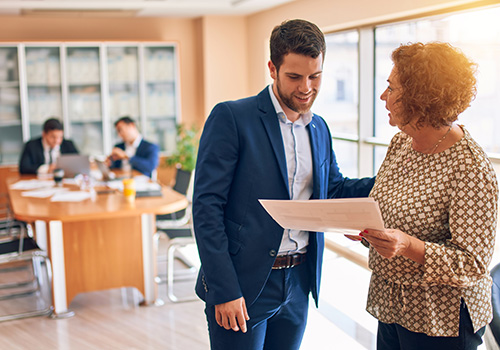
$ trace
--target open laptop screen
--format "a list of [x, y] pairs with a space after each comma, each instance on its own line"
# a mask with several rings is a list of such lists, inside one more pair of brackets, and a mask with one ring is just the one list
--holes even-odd
[[64, 177], [73, 177], [78, 174], [85, 174], [90, 175], [90, 163], [88, 155], [68, 154], [61, 154], [57, 161], [57, 167], [63, 169], [65, 174]]

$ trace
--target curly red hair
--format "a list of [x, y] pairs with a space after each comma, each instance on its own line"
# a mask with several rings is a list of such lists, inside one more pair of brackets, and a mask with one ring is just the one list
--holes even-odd
[[477, 65], [471, 61], [458, 49], [446, 43], [433, 42], [428, 44], [419, 43], [402, 45], [393, 52], [391, 57], [397, 71], [397, 76], [402, 87], [402, 93], [399, 99], [401, 103], [403, 124], [405, 125], [416, 119], [417, 128], [426, 125], [438, 128], [442, 126], [449, 125], [457, 119], [459, 114], [469, 107], [470, 103], [476, 97], [476, 77]]

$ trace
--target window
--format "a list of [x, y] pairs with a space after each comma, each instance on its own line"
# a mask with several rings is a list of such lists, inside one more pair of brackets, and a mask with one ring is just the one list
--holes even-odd
[[[497, 105], [500, 100], [500, 28], [497, 23], [500, 16], [500, 7], [485, 9], [436, 17], [414, 21], [375, 27], [375, 81], [376, 99], [381, 94], [387, 85], [386, 80], [392, 68], [390, 57], [391, 52], [402, 43], [438, 41], [448, 42], [454, 46], [459, 48], [470, 58], [479, 65], [478, 73], [477, 96], [468, 109], [459, 116], [458, 122], [464, 124], [474, 138], [489, 153], [500, 153], [500, 140], [497, 136], [500, 131], [500, 110]], [[390, 138], [397, 130], [389, 126], [387, 122], [387, 113], [383, 104], [375, 101], [375, 136], [389, 141]]]
[[[494, 136], [500, 134], [500, 109], [497, 104], [500, 99], [500, 26], [496, 23], [500, 17], [500, 6], [436, 16], [335, 33], [326, 35], [327, 51], [325, 59], [322, 87], [312, 110], [324, 118], [330, 127], [338, 163], [343, 174], [350, 177], [374, 176], [384, 159], [391, 137], [400, 130], [388, 125], [388, 113], [379, 97], [387, 86], [387, 79], [392, 69], [391, 52], [402, 43], [438, 41], [448, 42], [459, 48], [479, 65], [478, 74], [477, 97], [466, 111], [459, 116], [458, 122], [465, 125], [474, 138], [489, 154], [500, 178], [500, 138]], [[369, 282], [369, 272], [342, 258], [342, 254], [333, 253], [339, 246], [349, 252], [367, 256], [368, 250], [359, 250], [360, 246], [335, 233], [326, 233], [327, 246], [332, 250], [325, 252], [324, 267], [320, 308], [316, 311], [311, 310], [310, 319], [330, 320], [324, 333], [335, 334], [335, 328], [341, 329], [340, 333], [348, 336], [345, 344], [340, 341], [345, 348], [361, 348], [370, 349], [375, 347], [376, 322], [363, 309]], [[305, 337], [304, 348], [314, 348], [315, 335], [309, 326]], [[500, 261], [500, 250], [497, 246], [490, 268]]]
[[322, 86], [314, 105], [314, 111], [325, 119], [334, 137], [334, 149], [342, 172], [345, 176], [358, 177], [358, 129], [359, 119], [358, 106], [359, 102], [358, 89], [359, 72], [358, 53], [358, 46], [359, 36], [358, 31], [348, 31], [350, 32], [337, 33], [326, 36], [327, 48], [324, 64]]

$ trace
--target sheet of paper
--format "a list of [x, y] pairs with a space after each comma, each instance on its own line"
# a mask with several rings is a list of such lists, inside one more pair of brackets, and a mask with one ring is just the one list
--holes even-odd
[[157, 183], [153, 182], [136, 182], [136, 191], [150, 191], [161, 190], [161, 185]]
[[41, 188], [52, 187], [56, 184], [53, 180], [44, 180], [32, 179], [30, 180], [21, 180], [11, 185], [11, 189], [28, 190], [37, 189]]
[[86, 191], [68, 191], [66, 192], [58, 193], [53, 196], [50, 200], [52, 201], [50, 202], [77, 202], [85, 200], [91, 198], [91, 193]]
[[68, 189], [67, 188], [55, 187], [51, 187], [53, 188], [48, 188], [32, 190], [23, 192], [22, 191], [21, 196], [25, 197], [42, 198], [47, 198], [57, 193], [68, 191]]
[[378, 203], [371, 198], [354, 198], [350, 199], [303, 200], [259, 200], [261, 204], [276, 222], [283, 228], [322, 232], [347, 232], [347, 230], [354, 230], [358, 232], [367, 228], [378, 229], [383, 229], [384, 225], [379, 208]]

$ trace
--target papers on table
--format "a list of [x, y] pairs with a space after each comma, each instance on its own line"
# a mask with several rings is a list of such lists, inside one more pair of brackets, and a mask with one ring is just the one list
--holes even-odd
[[349, 199], [304, 200], [259, 200], [261, 204], [276, 222], [284, 228], [321, 232], [346, 232], [349, 230], [361, 231], [368, 228], [375, 229], [383, 229], [384, 225], [378, 204], [373, 198], [353, 198]]
[[49, 187], [53, 187], [56, 183], [52, 180], [44, 180], [32, 179], [30, 180], [21, 180], [11, 185], [12, 190], [13, 189], [22, 190], [30, 190], [44, 188]]
[[21, 193], [21, 196], [25, 197], [42, 198], [47, 198], [57, 193], [68, 191], [68, 189], [66, 188], [57, 187], [53, 187], [51, 188], [46, 188], [27, 191]]
[[52, 202], [77, 202], [85, 200], [91, 198], [92, 195], [91, 192], [83, 191], [67, 191], [65, 192], [57, 193], [49, 200]]
[[21, 196], [33, 198], [47, 198], [51, 197], [50, 202], [76, 202], [91, 198], [93, 194], [91, 192], [83, 191], [71, 191], [67, 188], [61, 187], [54, 187], [55, 183], [51, 180], [45, 180], [34, 179], [30, 180], [21, 180], [11, 185], [11, 189], [26, 190], [21, 193]]

